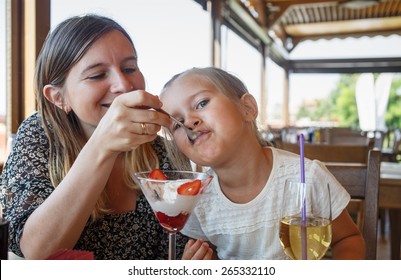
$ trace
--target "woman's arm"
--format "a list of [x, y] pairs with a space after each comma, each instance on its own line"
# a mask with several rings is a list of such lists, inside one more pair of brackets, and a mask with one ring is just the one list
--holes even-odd
[[82, 150], [77, 159], [64, 179], [44, 202], [30, 215], [25, 224], [20, 242], [21, 250], [26, 258], [31, 259], [43, 259], [59, 248], [73, 248], [80, 236], [100, 195], [104, 188], [115, 161], [116, 157], [109, 156], [101, 151], [99, 151], [100, 146], [93, 144], [89, 141]]
[[61, 248], [73, 248], [80, 236], [91, 214], [100, 195], [105, 187], [116, 160], [120, 153], [134, 149], [143, 143], [150, 142], [157, 136], [156, 132], [150, 135], [141, 135], [141, 131], [138, 132], [138, 125], [133, 125], [143, 122], [148, 122], [158, 126], [169, 123], [169, 118], [157, 119], [154, 111], [134, 109], [139, 104], [157, 108], [159, 104], [158, 98], [153, 96], [135, 93], [127, 93], [116, 98], [106, 114], [101, 120], [86, 144], [81, 151], [68, 173], [47, 199], [30, 215], [25, 224], [20, 242], [20, 246], [25, 257], [32, 259], [41, 259]]

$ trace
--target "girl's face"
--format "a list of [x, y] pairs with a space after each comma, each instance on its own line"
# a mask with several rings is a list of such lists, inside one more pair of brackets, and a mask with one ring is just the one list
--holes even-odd
[[65, 103], [78, 117], [86, 133], [90, 135], [106, 112], [115, 98], [119, 95], [137, 89], [145, 89], [145, 83], [143, 75], [140, 71], [137, 64], [136, 54], [133, 47], [127, 38], [123, 34], [118, 31], [111, 31], [100, 38], [93, 44], [77, 64], [72, 67], [67, 77], [65, 85], [61, 90], [65, 97]]
[[187, 126], [195, 131], [199, 131], [203, 133], [191, 144], [183, 129], [172, 124], [170, 130], [178, 147], [189, 159], [198, 164], [206, 166], [216, 166], [232, 157], [232, 153], [237, 149], [241, 139], [247, 130], [246, 121], [242, 112], [236, 104], [207, 81], [198, 76], [187, 74], [176, 79], [161, 95], [160, 98], [163, 103], [163, 108]]

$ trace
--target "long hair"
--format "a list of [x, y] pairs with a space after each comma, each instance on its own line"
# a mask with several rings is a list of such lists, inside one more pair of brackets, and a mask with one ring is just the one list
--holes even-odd
[[[35, 89], [40, 116], [50, 144], [49, 171], [52, 183], [56, 188], [66, 175], [80, 152], [87, 141], [86, 137], [76, 114], [72, 111], [68, 113], [54, 105], [44, 97], [43, 90], [44, 86], [49, 84], [62, 87], [65, 83], [69, 71], [85, 54], [92, 45], [100, 38], [107, 33], [116, 30], [122, 33], [129, 41], [135, 50], [134, 44], [127, 32], [117, 23], [112, 19], [96, 15], [85, 15], [70, 18], [59, 24], [47, 37], [38, 57], [35, 72]], [[124, 171], [124, 179], [128, 186], [140, 191], [134, 182], [131, 174], [135, 171], [148, 169], [159, 165], [158, 158], [150, 143], [142, 145], [132, 152], [125, 153], [123, 165]], [[92, 218], [95, 219], [112, 210], [105, 207], [107, 198], [104, 190], [92, 213]]]
[[[234, 75], [219, 68], [213, 67], [206, 67], [204, 68], [192, 68], [173, 76], [164, 86], [161, 92], [161, 97], [166, 89], [179, 78], [185, 76], [190, 75], [207, 82], [215, 87], [220, 92], [225, 95], [241, 110], [243, 105], [240, 101], [241, 97], [245, 94], [250, 92], [242, 81]], [[166, 146], [169, 156], [177, 165], [181, 163], [184, 156], [178, 149], [174, 142], [175, 141], [167, 141]], [[251, 123], [250, 131], [254, 135], [261, 146], [272, 146], [269, 142], [264, 139], [259, 131], [256, 120]], [[172, 136], [170, 132], [165, 130], [165, 138], [171, 140]]]

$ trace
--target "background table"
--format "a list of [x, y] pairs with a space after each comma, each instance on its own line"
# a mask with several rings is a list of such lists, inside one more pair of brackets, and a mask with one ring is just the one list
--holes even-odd
[[391, 255], [391, 259], [400, 259], [401, 231], [401, 164], [397, 163], [387, 162], [382, 162], [381, 167], [379, 187], [379, 207], [382, 208], [388, 209], [390, 218], [390, 233]]

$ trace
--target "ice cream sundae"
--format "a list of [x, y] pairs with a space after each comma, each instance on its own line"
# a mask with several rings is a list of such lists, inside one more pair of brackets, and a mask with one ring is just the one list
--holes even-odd
[[[202, 178], [197, 178], [192, 176], [193, 172], [187, 174], [182, 172], [168, 171], [163, 172], [158, 169], [153, 169], [149, 174], [142, 173], [142, 177], [137, 175], [142, 190], [162, 226], [169, 231], [174, 232], [180, 231], [184, 226], [188, 218], [203, 192], [205, 187], [209, 184], [211, 177], [204, 173], [197, 173], [207, 175]], [[181, 177], [177, 178], [176, 173], [180, 173]]]

